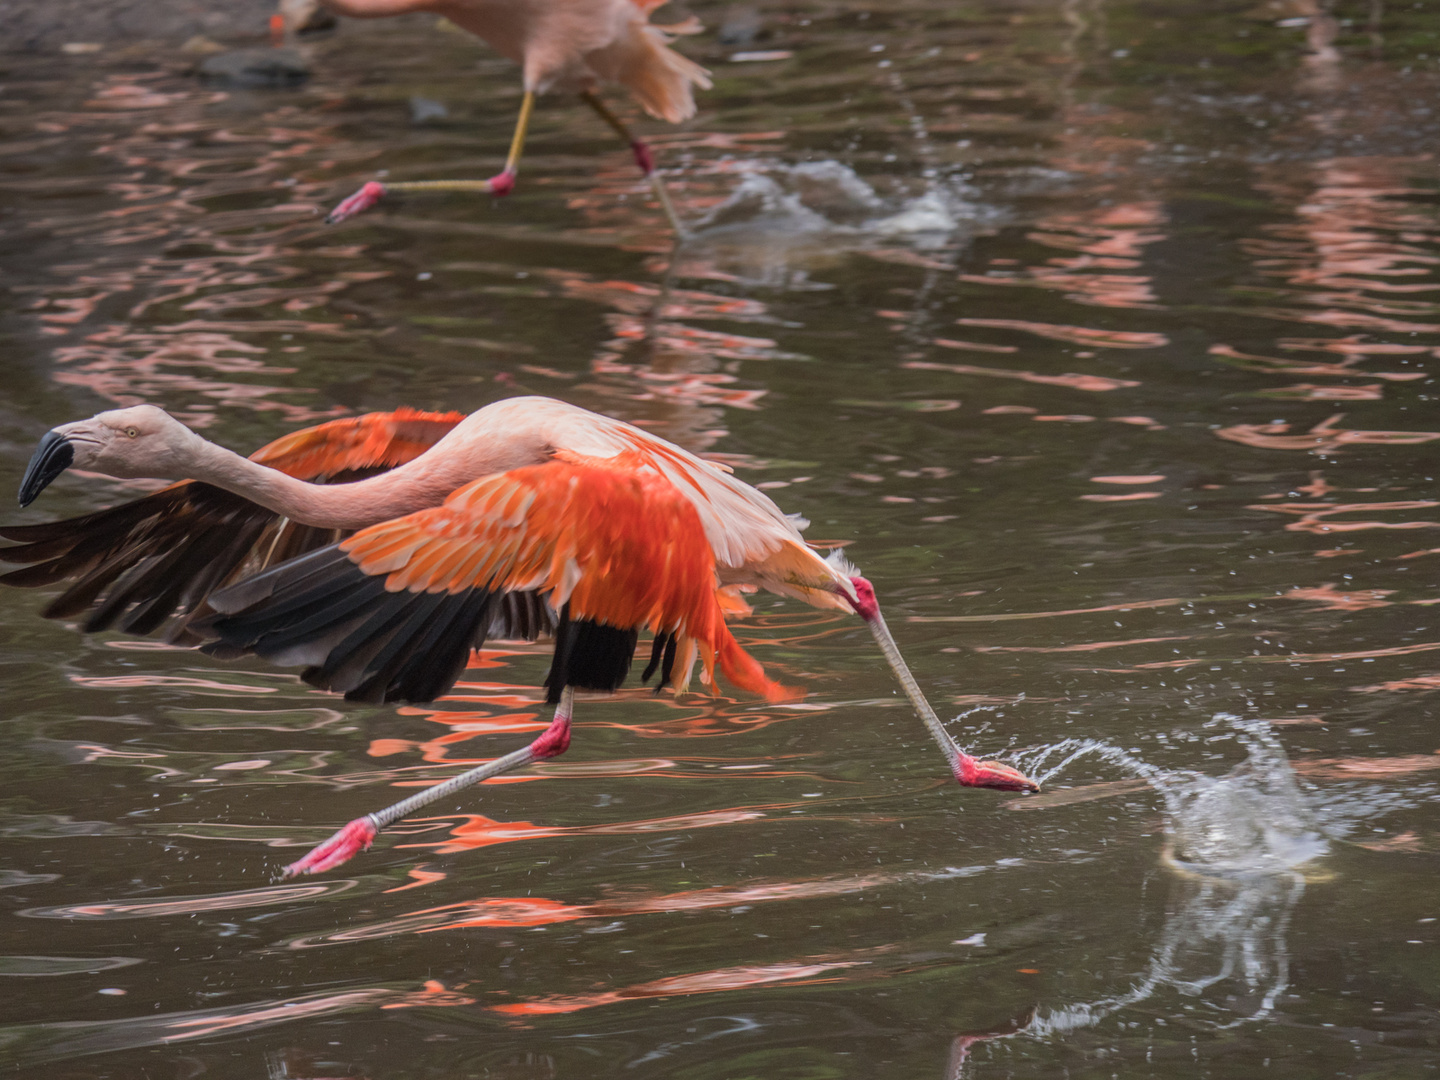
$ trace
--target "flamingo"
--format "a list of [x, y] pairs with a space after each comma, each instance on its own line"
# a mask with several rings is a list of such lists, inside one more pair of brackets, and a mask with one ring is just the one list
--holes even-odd
[[407, 191], [464, 191], [505, 195], [512, 192], [536, 95], [554, 90], [576, 93], [630, 148], [639, 168], [650, 183], [677, 237], [686, 234], [658, 172], [650, 146], [631, 132], [594, 92], [602, 81], [623, 84], [648, 114], [675, 124], [694, 116], [693, 87], [711, 88], [707, 70], [668, 47], [676, 36], [698, 33], [702, 27], [696, 18], [661, 26], [649, 25], [649, 14], [667, 0], [323, 0], [333, 13], [360, 18], [377, 18], [422, 11], [435, 12], [478, 37], [522, 68], [524, 95], [503, 171], [488, 180], [407, 181], [384, 184], [371, 180], [327, 215], [327, 224], [340, 223], [372, 207], [388, 193]]
[[836, 553], [825, 559], [804, 543], [798, 523], [731, 471], [631, 425], [557, 400], [532, 396], [500, 400], [466, 416], [404, 410], [333, 421], [285, 436], [247, 458], [210, 442], [153, 405], [124, 408], [54, 428], [41, 439], [21, 482], [22, 507], [71, 465], [120, 478], [186, 479], [135, 501], [66, 522], [0, 528], [0, 535], [21, 544], [0, 550], [0, 560], [29, 565], [0, 579], [24, 587], [75, 581], [43, 614], [63, 618], [90, 611], [84, 627], [148, 633], [168, 622], [171, 641], [200, 642], [221, 658], [252, 654], [282, 666], [304, 665], [303, 680], [352, 700], [427, 702], [448, 692], [486, 637], [530, 639], [552, 635], [555, 653], [545, 683], [553, 721], [531, 744], [350, 824], [284, 871], [288, 875], [329, 870], [368, 847], [382, 828], [462, 788], [568, 749], [575, 690], [617, 690], [629, 672], [641, 630], [654, 636], [644, 676], [683, 691], [698, 661], [705, 686], [717, 693], [716, 670], [737, 687], [775, 701], [794, 697], [737, 644], [724, 621], [733, 586], [750, 586], [862, 617], [960, 785], [1034, 792], [1040, 786], [1008, 764], [976, 759], [960, 750], [929, 705], [887, 628], [870, 582]]

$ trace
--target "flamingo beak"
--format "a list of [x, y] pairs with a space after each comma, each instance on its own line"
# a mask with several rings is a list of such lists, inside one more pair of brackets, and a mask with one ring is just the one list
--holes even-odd
[[75, 456], [73, 444], [63, 435], [53, 429], [42, 438], [25, 470], [18, 493], [20, 507], [29, 506], [52, 481], [72, 465]]

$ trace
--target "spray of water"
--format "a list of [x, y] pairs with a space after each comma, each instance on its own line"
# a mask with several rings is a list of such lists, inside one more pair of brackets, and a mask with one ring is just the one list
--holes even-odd
[[[1033, 1036], [1048, 1036], [1091, 1026], [1110, 1014], [1169, 990], [1197, 1001], [1198, 1016], [1218, 1029], [1265, 1018], [1289, 986], [1288, 928], [1293, 910], [1305, 889], [1304, 867], [1325, 854], [1329, 847], [1320, 822], [1268, 723], [1220, 713], [1209, 724], [1217, 740], [1232, 739], [1245, 751], [1246, 759], [1221, 776], [1155, 766], [1120, 748], [1095, 740], [1069, 740], [1020, 755], [1016, 764], [1045, 783], [1086, 757], [1100, 759], [1146, 781], [1165, 802], [1167, 859], [1177, 871], [1171, 903], [1145, 973], [1126, 992], [1092, 1002], [1039, 1011], [1023, 1031]], [[1206, 993], [1222, 984], [1228, 993], [1222, 997]]]
[[906, 239], [920, 247], [945, 245], [967, 225], [993, 217], [993, 212], [973, 201], [963, 183], [929, 180], [922, 194], [885, 198], [849, 167], [833, 160], [791, 164], [756, 165], [745, 172], [729, 196], [695, 224], [698, 239], [734, 239], [737, 234], [753, 234], [774, 241], [776, 237], [798, 240], [824, 235], [833, 240], [849, 240], [852, 246], [874, 238]]

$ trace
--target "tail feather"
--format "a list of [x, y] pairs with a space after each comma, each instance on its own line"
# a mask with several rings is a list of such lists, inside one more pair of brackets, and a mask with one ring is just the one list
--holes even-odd
[[653, 116], [675, 124], [695, 115], [694, 86], [709, 90], [712, 84], [705, 68], [670, 48], [673, 33], [696, 33], [700, 25], [687, 22], [668, 27], [643, 26], [634, 41], [635, 49], [615, 74], [616, 79], [632, 91], [644, 110]]
[[803, 698], [803, 692], [780, 684], [768, 678], [760, 664], [740, 647], [727, 630], [721, 638], [716, 659], [722, 672], [730, 683], [739, 688], [762, 696], [770, 703]]

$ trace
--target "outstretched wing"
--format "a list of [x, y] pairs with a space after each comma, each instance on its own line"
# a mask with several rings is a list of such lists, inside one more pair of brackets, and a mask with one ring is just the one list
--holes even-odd
[[[0, 577], [0, 584], [37, 588], [70, 581], [69, 587], [42, 612], [49, 619], [85, 615], [84, 630], [97, 631], [117, 626], [130, 633], [149, 634], [170, 621], [166, 640], [189, 645], [199, 641], [188, 625], [202, 611], [211, 592], [238, 578], [337, 541], [343, 533], [296, 524], [240, 496], [198, 481], [183, 481], [136, 500], [80, 517], [38, 525], [0, 527], [0, 536], [20, 545], [0, 550], [0, 561], [28, 565]], [[253, 460], [313, 483], [344, 483], [380, 473], [422, 455], [463, 419], [463, 414], [400, 410], [332, 421], [287, 435], [250, 455]]]
[[776, 698], [790, 693], [770, 680], [729, 634], [717, 596], [715, 560], [696, 510], [659, 472], [636, 457], [598, 461], [554, 461], [487, 476], [456, 490], [443, 505], [367, 528], [338, 544], [260, 574], [211, 597], [216, 612], [199, 629], [219, 636], [221, 653], [252, 652], [281, 665], [308, 665], [302, 677], [314, 685], [364, 701], [429, 701], [449, 690], [487, 633], [528, 637], [542, 618], [554, 619], [556, 648], [546, 685], [553, 701], [565, 686], [611, 691], [621, 685], [630, 668], [639, 630], [657, 635], [651, 670], [663, 663], [665, 678], [681, 652], [698, 647], [711, 683], [715, 661], [735, 685]]

